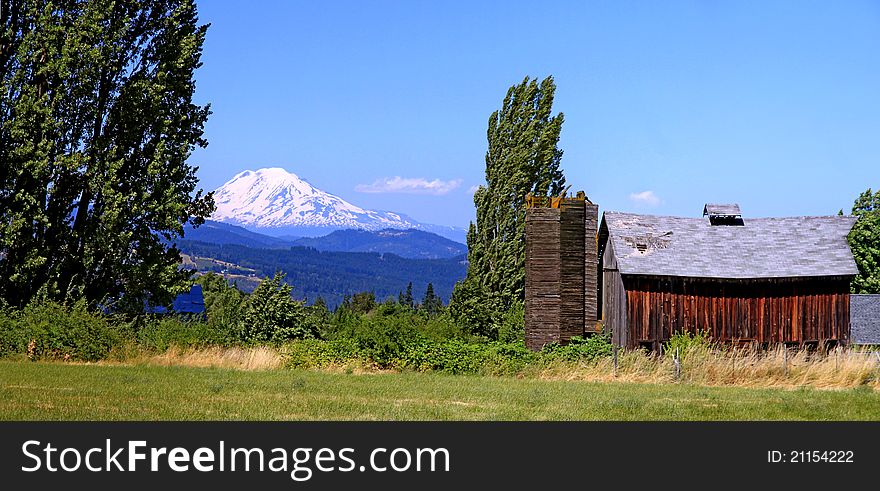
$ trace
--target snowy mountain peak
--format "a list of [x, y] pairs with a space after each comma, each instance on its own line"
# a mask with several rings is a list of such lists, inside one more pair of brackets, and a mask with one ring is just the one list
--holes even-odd
[[373, 230], [414, 228], [433, 232], [449, 237], [463, 236], [463, 229], [421, 224], [402, 214], [364, 209], [348, 202], [339, 197], [316, 188], [300, 177], [282, 168], [276, 167], [242, 171], [214, 192], [214, 197], [217, 208], [211, 219], [238, 225], [276, 235], [287, 234], [313, 235], [343, 229], [358, 229]]

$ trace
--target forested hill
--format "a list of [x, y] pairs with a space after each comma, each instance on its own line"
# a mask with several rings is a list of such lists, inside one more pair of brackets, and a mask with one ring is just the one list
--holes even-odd
[[[287, 249], [269, 249], [253, 248], [240, 245], [223, 245], [192, 241], [178, 241], [177, 246], [184, 253], [197, 258], [210, 258], [254, 270], [256, 275], [263, 277], [282, 271], [287, 275], [286, 279], [293, 287], [294, 296], [310, 303], [321, 295], [331, 308], [342, 302], [343, 295], [366, 291], [375, 291], [377, 301], [382, 301], [388, 297], [396, 298], [399, 292], [405, 290], [410, 281], [413, 285], [413, 294], [417, 302], [421, 299], [429, 282], [433, 283], [434, 290], [446, 304], [449, 300], [454, 284], [466, 275], [466, 255], [445, 259], [410, 259], [387, 253], [332, 252], [303, 247], [294, 247]], [[197, 260], [200, 271], [213, 270], [219, 272], [228, 267]]]
[[323, 237], [311, 238], [306, 237], [295, 240], [295, 245], [314, 248], [323, 251], [393, 253], [402, 257], [426, 259], [452, 258], [466, 254], [467, 250], [466, 246], [433, 233], [412, 229], [405, 230], [391, 229], [386, 229], [378, 231], [356, 230], [342, 230], [333, 232]]

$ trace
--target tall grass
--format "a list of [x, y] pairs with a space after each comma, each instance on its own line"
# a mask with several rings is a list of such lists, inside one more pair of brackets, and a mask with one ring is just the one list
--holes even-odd
[[676, 379], [674, 352], [659, 356], [639, 350], [619, 352], [616, 372], [613, 366], [613, 359], [604, 357], [593, 363], [558, 363], [541, 370], [536, 376], [542, 379], [598, 381], [617, 381], [643, 383], [680, 383], [710, 386], [728, 386], [774, 388], [792, 388], [809, 387], [823, 389], [839, 389], [861, 387], [880, 389], [880, 357], [877, 353], [843, 348], [824, 353], [808, 350], [779, 347], [769, 350], [708, 345], [679, 350], [681, 375]]
[[[480, 356], [481, 366], [475, 365], [466, 373], [495, 376], [552, 380], [635, 383], [794, 389], [807, 387], [821, 389], [862, 388], [880, 390], [880, 354], [852, 349], [839, 349], [824, 353], [778, 347], [769, 351], [718, 346], [679, 349], [681, 372], [677, 379], [674, 364], [674, 352], [661, 356], [639, 350], [619, 352], [616, 371], [610, 355], [577, 361], [547, 354], [518, 359], [516, 363], [499, 351], [493, 357]], [[410, 371], [435, 372], [455, 372], [446, 368], [439, 369], [431, 366], [384, 367], [352, 354], [348, 357], [327, 357], [327, 351], [317, 347], [325, 342], [313, 340], [293, 343], [278, 349], [267, 347], [240, 347], [172, 348], [160, 354], [136, 354], [122, 362], [128, 364], [228, 368], [244, 370], [269, 370], [294, 367], [311, 371], [369, 373]], [[312, 363], [304, 364], [305, 357]]]
[[204, 368], [224, 368], [253, 371], [258, 370], [269, 370], [281, 368], [284, 363], [284, 357], [274, 348], [265, 346], [249, 347], [229, 347], [213, 346], [201, 348], [184, 348], [173, 346], [164, 352], [158, 354], [145, 352], [137, 353], [121, 362], [125, 364], [193, 367]]

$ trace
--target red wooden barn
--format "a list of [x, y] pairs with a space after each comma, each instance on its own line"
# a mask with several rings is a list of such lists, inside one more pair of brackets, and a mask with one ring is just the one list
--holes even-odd
[[703, 218], [641, 215], [608, 211], [604, 213], [598, 233], [599, 259], [602, 271], [599, 300], [605, 328], [612, 332], [614, 342], [619, 346], [656, 349], [674, 333], [705, 331], [715, 340], [735, 342], [813, 344], [824, 343], [848, 343], [850, 334], [850, 281], [858, 272], [846, 238], [856, 218], [841, 216], [766, 218], [743, 218], [737, 205], [706, 205]]

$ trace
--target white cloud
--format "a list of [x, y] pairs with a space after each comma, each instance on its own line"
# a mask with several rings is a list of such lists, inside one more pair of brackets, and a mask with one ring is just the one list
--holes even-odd
[[636, 193], [631, 193], [629, 196], [630, 200], [636, 203], [653, 207], [660, 205], [662, 201], [659, 197], [655, 195], [653, 191], [649, 190]]
[[472, 185], [468, 190], [469, 194], [473, 195], [479, 188], [481, 186], [477, 185]]
[[461, 185], [462, 179], [456, 179], [445, 181], [438, 179], [429, 180], [425, 178], [406, 178], [398, 176], [386, 177], [378, 179], [371, 184], [360, 184], [355, 187], [355, 191], [366, 193], [392, 193], [415, 194], [444, 195], [457, 188]]

